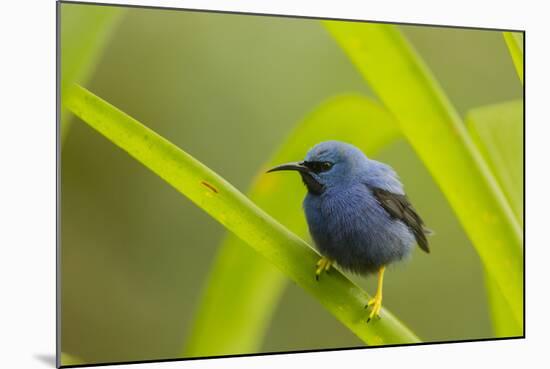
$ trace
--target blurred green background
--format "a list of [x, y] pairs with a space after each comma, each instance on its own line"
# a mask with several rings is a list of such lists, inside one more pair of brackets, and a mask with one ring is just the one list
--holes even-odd
[[[146, 9], [125, 9], [83, 86], [144, 123], [219, 173], [245, 193], [259, 168], [301, 119], [327, 98], [341, 93], [356, 92], [375, 97], [343, 52], [317, 20]], [[63, 144], [61, 174], [62, 350], [89, 362], [145, 360], [180, 357], [212, 260], [226, 232], [224, 228], [109, 141], [75, 119]], [[403, 140], [384, 150], [377, 158], [396, 168], [414, 204], [436, 236], [431, 239], [433, 252], [428, 256], [416, 251], [411, 261], [391, 268], [385, 279], [384, 304], [426, 342], [492, 337], [482, 268], [479, 259], [444, 198], [415, 153]], [[522, 97], [522, 88], [500, 32], [413, 26], [400, 27], [422, 56], [462, 116], [471, 108]], [[361, 346], [361, 342], [301, 289], [290, 283], [268, 329], [261, 352]], [[61, 53], [72, 52], [64, 47], [66, 37], [70, 37], [71, 19], [113, 11], [113, 7], [61, 4]], [[351, 277], [372, 293], [376, 280]]]

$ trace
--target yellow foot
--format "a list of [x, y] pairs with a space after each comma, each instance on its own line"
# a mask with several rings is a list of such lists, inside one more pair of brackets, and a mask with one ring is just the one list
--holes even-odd
[[371, 311], [367, 320], [367, 323], [371, 321], [375, 317], [380, 319], [380, 312], [382, 305], [382, 300], [383, 280], [385, 268], [383, 265], [378, 271], [378, 283], [376, 292], [374, 296], [367, 304], [364, 308], [371, 308]]
[[325, 257], [322, 257], [317, 263], [317, 268], [315, 274], [317, 275], [315, 276], [316, 280], [319, 280], [320, 275], [324, 272], [328, 272], [331, 267], [333, 263], [333, 261]]
[[375, 297], [370, 300], [369, 301], [365, 307], [366, 308], [371, 308], [371, 311], [367, 320], [367, 323], [371, 321], [374, 318], [380, 318], [380, 313], [379, 315], [382, 305], [382, 296], [377, 294]]

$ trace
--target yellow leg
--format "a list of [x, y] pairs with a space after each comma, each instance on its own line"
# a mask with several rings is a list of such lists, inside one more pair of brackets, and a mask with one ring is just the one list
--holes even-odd
[[317, 275], [315, 276], [316, 280], [319, 280], [320, 275], [324, 272], [328, 272], [330, 269], [333, 263], [333, 261], [326, 257], [322, 257], [317, 263], [317, 268], [315, 274]]
[[372, 307], [372, 309], [366, 322], [368, 322], [375, 317], [380, 318], [379, 312], [380, 312], [382, 304], [382, 300], [383, 280], [384, 275], [385, 267], [381, 267], [378, 272], [378, 282], [377, 289], [375, 295], [368, 303], [366, 307]]

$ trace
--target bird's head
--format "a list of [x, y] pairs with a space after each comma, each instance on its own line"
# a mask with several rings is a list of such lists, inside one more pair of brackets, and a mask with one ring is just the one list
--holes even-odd
[[335, 141], [326, 141], [318, 144], [311, 148], [303, 161], [280, 165], [269, 170], [268, 172], [282, 171], [286, 171], [290, 170], [299, 172], [308, 190], [311, 194], [318, 195], [322, 194], [326, 189], [345, 185], [352, 182], [366, 166], [368, 160], [361, 150], [352, 145], [343, 142]]

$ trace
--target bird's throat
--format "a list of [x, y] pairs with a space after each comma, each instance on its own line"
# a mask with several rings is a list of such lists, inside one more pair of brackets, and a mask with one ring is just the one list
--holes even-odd
[[315, 179], [311, 174], [303, 172], [300, 172], [303, 181], [309, 192], [310, 193], [314, 195], [320, 195], [322, 194], [324, 190], [324, 186]]

